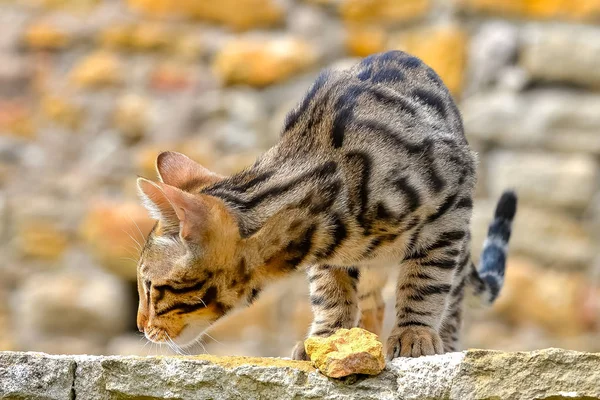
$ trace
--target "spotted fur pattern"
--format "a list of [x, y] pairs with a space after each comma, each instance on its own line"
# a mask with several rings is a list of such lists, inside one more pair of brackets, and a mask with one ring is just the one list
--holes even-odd
[[[288, 114], [279, 143], [260, 157], [252, 167], [230, 177], [220, 177], [178, 153], [162, 153], [156, 163], [160, 182], [139, 179], [140, 196], [158, 222], [142, 254], [139, 270], [140, 306], [138, 325], [151, 340], [173, 339], [176, 343], [187, 343], [235, 306], [251, 302], [268, 281], [304, 267], [308, 274], [314, 318], [309, 335], [328, 336], [338, 329], [354, 327], [361, 323], [377, 331], [384, 310], [379, 285], [361, 289], [361, 274], [382, 263], [398, 265], [395, 325], [387, 344], [389, 357], [430, 355], [457, 349], [463, 294], [467, 285], [491, 302], [501, 287], [510, 228], [516, 207], [516, 196], [509, 191], [501, 198], [485, 247], [479, 272], [471, 264], [469, 227], [472, 210], [476, 160], [464, 136], [461, 118], [452, 97], [436, 73], [417, 58], [397, 50], [368, 57], [351, 69], [325, 71], [319, 76], [297, 107]], [[294, 358], [306, 358], [302, 343], [294, 351]]]

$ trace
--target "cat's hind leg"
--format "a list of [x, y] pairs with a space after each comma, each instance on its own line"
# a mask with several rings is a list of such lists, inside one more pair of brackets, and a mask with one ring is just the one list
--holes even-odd
[[382, 292], [387, 280], [388, 276], [386, 269], [382, 266], [375, 267], [362, 267], [360, 271], [361, 274], [358, 286], [358, 294], [360, 314], [360, 318], [358, 326], [380, 336], [383, 329], [385, 307], [385, 303]]
[[387, 342], [387, 355], [389, 359], [401, 356], [406, 357], [416, 357], [425, 355], [442, 354], [445, 350], [441, 335], [441, 331], [448, 307], [451, 303], [453, 286], [460, 263], [465, 240], [468, 230], [468, 220], [462, 210], [448, 212], [444, 216], [427, 218], [422, 227], [415, 229], [411, 237], [411, 245], [400, 267], [396, 293], [396, 323]]

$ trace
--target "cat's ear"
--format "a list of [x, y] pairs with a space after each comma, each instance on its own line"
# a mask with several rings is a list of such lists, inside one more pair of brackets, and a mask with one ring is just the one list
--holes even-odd
[[138, 178], [137, 181], [138, 193], [144, 206], [148, 211], [151, 218], [158, 220], [169, 226], [174, 225], [179, 226], [179, 219], [174, 207], [165, 194], [160, 184], [143, 178]]
[[166, 151], [159, 154], [156, 161], [156, 168], [159, 178], [164, 183], [182, 189], [190, 186], [197, 187], [204, 187], [215, 183], [223, 179], [223, 177], [214, 173], [186, 156], [180, 153], [170, 151]]
[[207, 205], [202, 202], [198, 197], [167, 184], [153, 182], [143, 178], [138, 178], [137, 183], [140, 196], [144, 205], [148, 210], [152, 218], [159, 220], [167, 230], [176, 229], [182, 238], [188, 241], [192, 241], [199, 238], [201, 234], [202, 222], [206, 220], [208, 211]]

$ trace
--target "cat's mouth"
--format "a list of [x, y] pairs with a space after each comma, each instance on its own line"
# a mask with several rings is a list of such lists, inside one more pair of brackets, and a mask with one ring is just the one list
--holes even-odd
[[161, 343], [165, 342], [170, 339], [171, 339], [171, 337], [168, 332], [164, 329], [157, 327], [150, 327], [149, 329], [145, 330], [144, 334], [147, 339], [152, 342], [157, 343]]
[[209, 323], [191, 322], [193, 323], [186, 324], [180, 329], [175, 332], [169, 332], [169, 330], [161, 327], [152, 326], [145, 329], [144, 334], [149, 341], [159, 344], [173, 344], [179, 347], [185, 348], [192, 345], [198, 341], [198, 340], [210, 325]]

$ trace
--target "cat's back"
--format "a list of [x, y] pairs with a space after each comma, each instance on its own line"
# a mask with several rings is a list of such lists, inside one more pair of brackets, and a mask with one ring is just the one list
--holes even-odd
[[323, 71], [316, 80], [297, 107], [288, 114], [282, 134], [282, 141], [294, 148], [316, 150], [339, 149], [346, 147], [362, 147], [367, 142], [403, 143], [409, 146], [430, 140], [451, 142], [453, 146], [466, 146], [461, 117], [450, 93], [436, 72], [419, 59], [401, 51], [390, 51], [369, 56], [349, 69]]
[[461, 118], [453, 99], [449, 91], [437, 73], [420, 59], [402, 51], [390, 51], [368, 56], [347, 72], [349, 77], [345, 81], [349, 91], [340, 95], [346, 100], [351, 97], [356, 87], [365, 92], [365, 96], [356, 103], [362, 111], [371, 115], [374, 110], [379, 109], [387, 110], [391, 114], [401, 114], [410, 125], [422, 123], [451, 131], [459, 136], [464, 136]]

